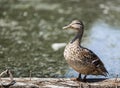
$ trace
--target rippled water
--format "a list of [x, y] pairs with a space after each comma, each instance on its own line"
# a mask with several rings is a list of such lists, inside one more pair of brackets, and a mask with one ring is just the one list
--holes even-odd
[[29, 76], [30, 72], [32, 72], [32, 76], [37, 77], [66, 77], [77, 76], [77, 73], [70, 69], [68, 65], [64, 59], [63, 54], [64, 46], [68, 43], [74, 35], [74, 32], [62, 30], [62, 27], [69, 23], [75, 19], [79, 19], [83, 21], [85, 25], [85, 32], [83, 38], [82, 45], [94, 51], [101, 59], [104, 63], [109, 72], [109, 77], [113, 77], [120, 73], [119, 62], [120, 64], [120, 41], [119, 43], [120, 37], [120, 16], [119, 18], [120, 10], [120, 0], [109, 1], [111, 0], [94, 0], [94, 2], [89, 0], [51, 0], [53, 1], [47, 0], [0, 0], [0, 72], [8, 68], [13, 71], [15, 77], [24, 77]]

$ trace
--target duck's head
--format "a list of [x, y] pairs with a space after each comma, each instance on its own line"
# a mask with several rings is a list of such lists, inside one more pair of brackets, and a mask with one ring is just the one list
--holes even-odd
[[84, 28], [84, 26], [82, 22], [83, 21], [75, 20], [73, 21], [68, 25], [62, 28], [64, 29], [68, 29], [69, 28], [74, 29], [79, 31], [80, 30]]

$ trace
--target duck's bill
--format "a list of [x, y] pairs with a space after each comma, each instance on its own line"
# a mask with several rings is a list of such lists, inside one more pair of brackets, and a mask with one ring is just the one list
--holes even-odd
[[64, 29], [70, 28], [70, 26], [72, 25], [68, 25], [64, 27], [62, 28]]

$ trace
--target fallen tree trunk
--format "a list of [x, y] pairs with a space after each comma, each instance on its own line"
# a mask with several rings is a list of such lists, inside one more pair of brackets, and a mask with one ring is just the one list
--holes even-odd
[[13, 85], [7, 86], [5, 86], [9, 84], [11, 80], [8, 78], [1, 78], [1, 81], [0, 88], [72, 88], [70, 87], [75, 88], [73, 87], [77, 88], [75, 87], [84, 88], [120, 88], [120, 80], [119, 78], [115, 79], [117, 78], [109, 79], [88, 79], [87, 82], [72, 81], [70, 78], [14, 78], [14, 82]]

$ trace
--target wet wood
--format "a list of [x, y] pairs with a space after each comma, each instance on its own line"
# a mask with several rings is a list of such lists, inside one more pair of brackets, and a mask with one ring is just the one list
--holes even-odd
[[11, 80], [9, 79], [11, 78], [1, 78], [0, 87], [1, 88], [77, 88], [75, 87], [80, 88], [120, 88], [120, 80], [119, 78], [115, 79], [117, 78], [109, 79], [88, 79], [86, 83], [84, 82], [72, 81], [71, 79], [67, 78], [14, 78], [13, 83], [13, 85], [8, 86], [4, 86], [8, 84], [9, 84]]

